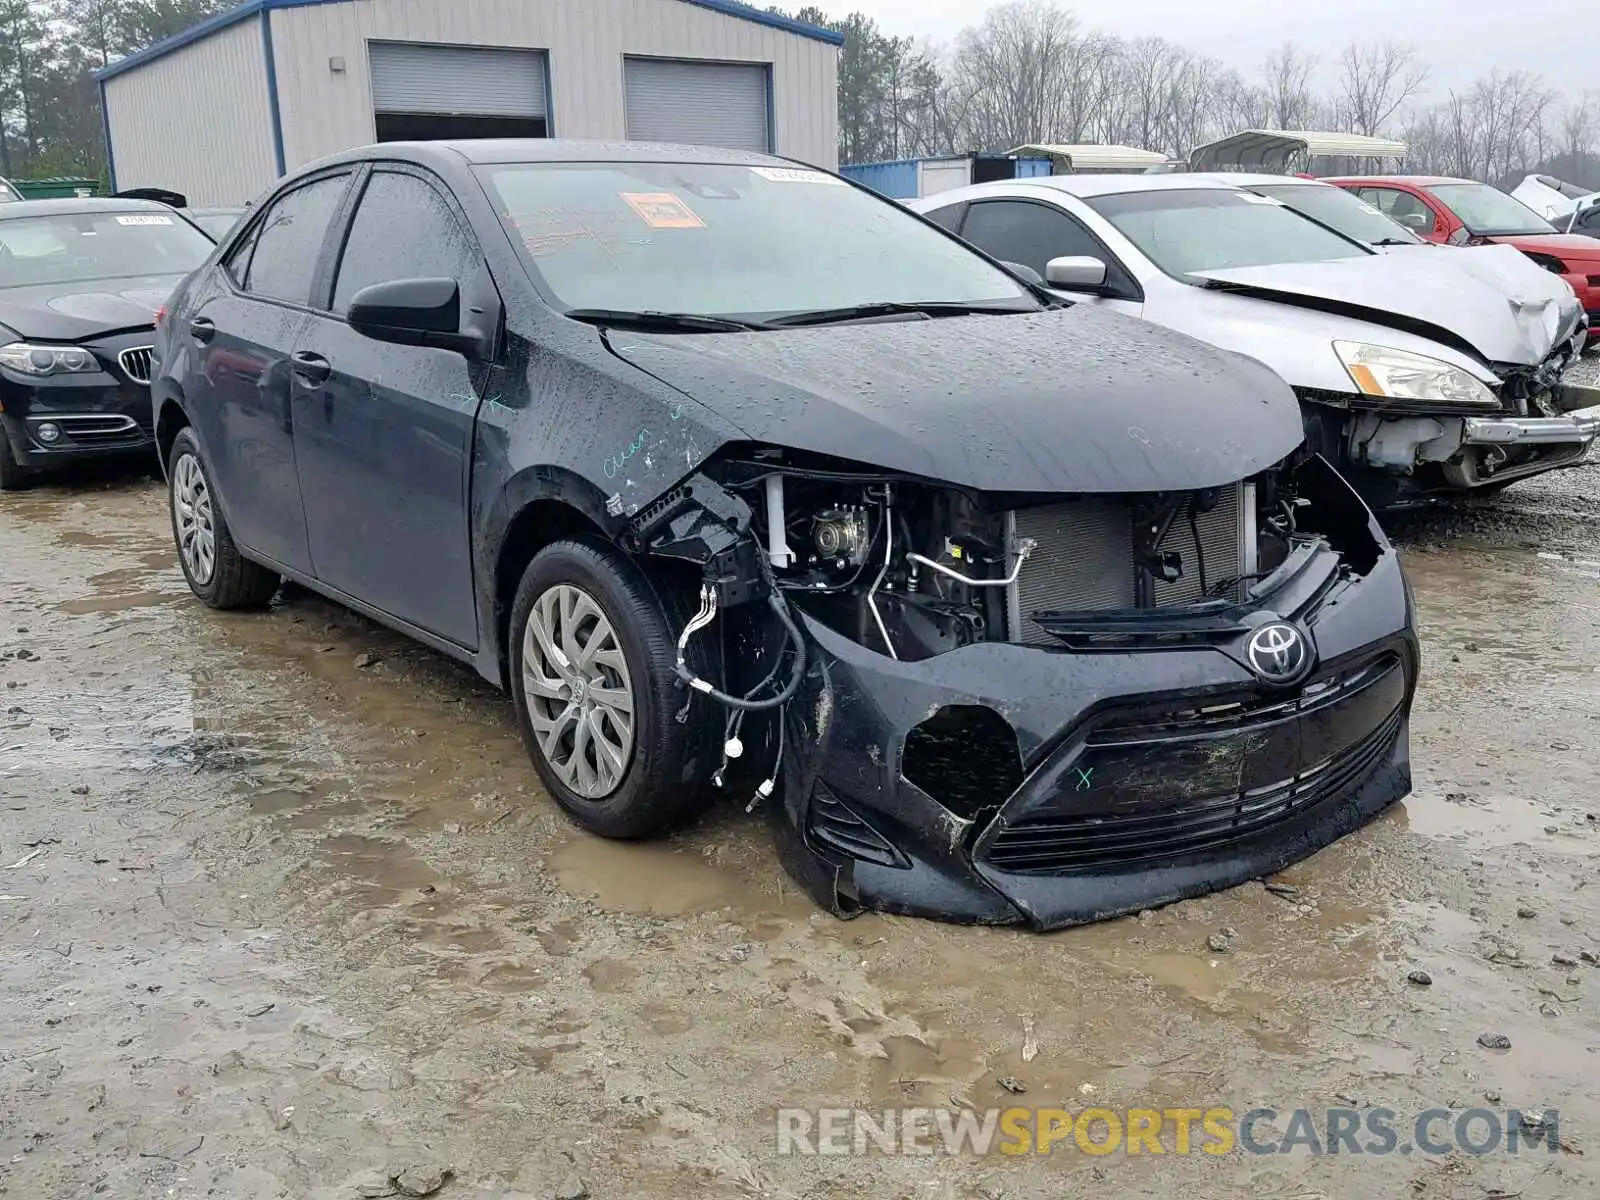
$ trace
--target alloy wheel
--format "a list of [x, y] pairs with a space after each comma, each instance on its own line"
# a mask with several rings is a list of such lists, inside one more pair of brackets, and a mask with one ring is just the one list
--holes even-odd
[[523, 685], [531, 727], [546, 761], [566, 786], [585, 799], [602, 800], [621, 786], [633, 757], [635, 738], [634, 701], [627, 661], [614, 627], [594, 598], [576, 585], [561, 583], [546, 589], [532, 604], [523, 638]]

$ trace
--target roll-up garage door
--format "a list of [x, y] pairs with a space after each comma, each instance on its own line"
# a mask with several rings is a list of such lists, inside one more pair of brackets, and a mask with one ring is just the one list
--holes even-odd
[[444, 114], [541, 119], [546, 117], [546, 69], [544, 52], [536, 51], [373, 41], [369, 46], [373, 103], [377, 113]]
[[633, 140], [696, 144], [770, 153], [769, 68], [765, 65], [629, 58], [624, 61], [627, 135]]

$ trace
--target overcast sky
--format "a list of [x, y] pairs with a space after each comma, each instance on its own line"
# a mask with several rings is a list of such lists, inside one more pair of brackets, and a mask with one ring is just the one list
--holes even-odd
[[[1432, 68], [1434, 78], [1426, 99], [1442, 99], [1449, 86], [1461, 87], [1498, 66], [1503, 70], [1526, 69], [1542, 74], [1550, 86], [1569, 94], [1600, 85], [1600, 27], [1594, 24], [1595, 10], [1579, 0], [1348, 0], [1321, 5], [1265, 0], [1142, 0], [1073, 0], [1066, 4], [1086, 26], [1128, 37], [1158, 35], [1214, 57], [1251, 75], [1267, 52], [1291, 39], [1331, 60], [1350, 39], [1413, 42]], [[948, 40], [962, 28], [977, 22], [995, 0], [812, 0], [833, 16], [863, 11], [888, 33]]]

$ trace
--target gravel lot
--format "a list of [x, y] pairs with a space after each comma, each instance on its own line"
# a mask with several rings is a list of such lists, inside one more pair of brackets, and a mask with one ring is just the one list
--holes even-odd
[[[780, 872], [762, 825], [730, 807], [668, 845], [610, 845], [576, 834], [539, 793], [499, 694], [439, 656], [294, 589], [264, 614], [214, 615], [191, 601], [176, 568], [159, 485], [144, 477], [88, 477], [0, 500], [0, 982], [0, 1190], [19, 1197], [358, 1197], [408, 1163], [451, 1174], [442, 1197], [1062, 1197], [1358, 1197], [1570, 1199], [1600, 1190], [1600, 967], [1600, 525], [1600, 465], [1584, 465], [1480, 503], [1397, 523], [1424, 622], [1425, 672], [1413, 729], [1416, 791], [1402, 806], [1282, 877], [1294, 893], [1252, 885], [1148, 915], [1045, 937], [876, 917], [844, 923], [817, 913]], [[1173, 1107], [1559, 1110], [1557, 1153], [1329, 1156], [778, 1157], [773, 1122], [778, 1106], [1013, 1105]], [[1483, 1034], [1505, 1034], [1510, 1050], [1484, 1049]]]

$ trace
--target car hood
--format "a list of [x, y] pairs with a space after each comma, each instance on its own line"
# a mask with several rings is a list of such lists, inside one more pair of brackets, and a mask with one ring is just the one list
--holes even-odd
[[1533, 252], [1553, 255], [1563, 259], [1572, 259], [1590, 262], [1600, 259], [1600, 244], [1594, 239], [1581, 234], [1565, 233], [1550, 233], [1507, 236], [1491, 239], [1498, 243]]
[[1288, 456], [1303, 439], [1302, 419], [1292, 392], [1278, 376], [1252, 360], [1131, 318], [1081, 305], [1029, 314], [860, 323], [741, 334], [681, 335], [610, 332], [612, 352], [716, 413], [751, 441], [818, 453], [988, 492], [1110, 493], [1215, 487], [1249, 477]]
[[119, 331], [153, 326], [155, 313], [183, 278], [180, 274], [154, 276], [5, 288], [0, 288], [0, 324], [20, 337], [54, 341], [77, 341]]
[[1581, 308], [1567, 284], [1509, 247], [1480, 247], [1436, 254], [1377, 255], [1313, 263], [1282, 264], [1201, 272], [1199, 276], [1264, 299], [1337, 313], [1415, 333], [1465, 349], [1492, 363], [1537, 364], [1570, 335], [1581, 317]]

